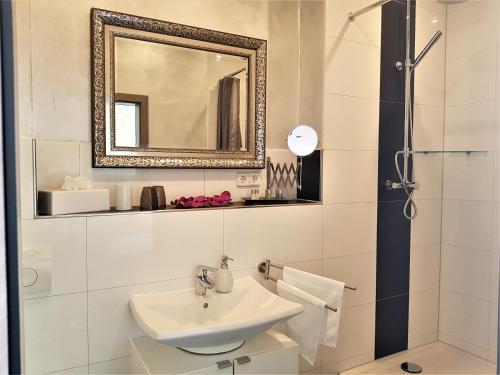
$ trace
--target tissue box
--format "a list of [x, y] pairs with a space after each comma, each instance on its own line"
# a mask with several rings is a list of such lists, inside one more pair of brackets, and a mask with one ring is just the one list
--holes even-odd
[[88, 212], [102, 211], [106, 211], [110, 210], [110, 195], [108, 189], [91, 189], [87, 190], [66, 191], [62, 190], [54, 190], [38, 191], [38, 210], [39, 214], [57, 215]]

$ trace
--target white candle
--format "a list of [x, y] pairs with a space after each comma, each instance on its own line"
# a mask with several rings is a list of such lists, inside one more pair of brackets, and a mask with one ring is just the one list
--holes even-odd
[[131, 194], [131, 189], [129, 185], [125, 184], [117, 184], [116, 187], [116, 210], [123, 211], [132, 209]]

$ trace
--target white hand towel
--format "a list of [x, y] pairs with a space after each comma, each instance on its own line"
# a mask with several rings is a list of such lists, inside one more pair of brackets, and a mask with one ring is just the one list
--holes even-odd
[[331, 347], [336, 347], [342, 307], [342, 302], [345, 283], [317, 275], [287, 267], [284, 267], [283, 274], [283, 281], [292, 285], [322, 300], [328, 305], [337, 309], [336, 312], [326, 309], [324, 311], [321, 343]]
[[291, 338], [299, 344], [299, 353], [306, 361], [313, 365], [315, 361], [318, 348], [321, 338], [321, 331], [323, 327], [322, 321], [325, 307], [325, 302], [299, 289], [278, 279], [277, 286], [278, 295], [286, 299], [303, 305], [304, 311], [300, 314], [288, 320], [285, 324], [285, 333]]

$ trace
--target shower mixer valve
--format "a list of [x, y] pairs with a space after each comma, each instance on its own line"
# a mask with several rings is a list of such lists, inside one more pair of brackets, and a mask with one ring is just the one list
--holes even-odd
[[409, 189], [416, 190], [419, 188], [419, 184], [416, 182], [412, 182], [408, 181], [404, 182], [400, 182], [398, 183], [391, 180], [386, 180], [385, 184], [384, 185], [387, 190], [391, 190], [408, 188]]

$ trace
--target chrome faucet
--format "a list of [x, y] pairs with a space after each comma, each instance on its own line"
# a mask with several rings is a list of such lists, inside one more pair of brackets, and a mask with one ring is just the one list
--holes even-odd
[[215, 282], [208, 276], [208, 272], [214, 272], [218, 269], [213, 267], [202, 265], [196, 266], [195, 281], [195, 294], [199, 296], [205, 296], [208, 288], [210, 290], [214, 288]]

